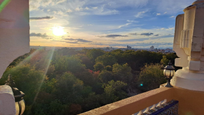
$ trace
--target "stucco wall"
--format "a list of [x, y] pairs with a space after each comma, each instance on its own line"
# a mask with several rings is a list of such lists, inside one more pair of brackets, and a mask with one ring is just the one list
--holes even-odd
[[[27, 0], [11, 0], [9, 4], [2, 10], [4, 11], [0, 12], [0, 62], [1, 66], [0, 67], [0, 77], [1, 79], [2, 75], [7, 67], [13, 60], [22, 55], [30, 51], [29, 46], [29, 1]], [[4, 0], [0, 0], [0, 3], [4, 2], [2, 1]]]

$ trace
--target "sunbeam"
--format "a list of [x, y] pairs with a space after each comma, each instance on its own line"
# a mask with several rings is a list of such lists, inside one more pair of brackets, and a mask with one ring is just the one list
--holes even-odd
[[17, 65], [15, 66], [18, 67], [19, 67], [26, 64], [26, 63], [30, 62], [30, 60], [39, 54], [39, 52], [43, 49], [41, 48], [38, 49], [31, 54], [22, 61]]
[[49, 51], [48, 55], [44, 56], [43, 58], [46, 60], [49, 60], [47, 62], [45, 61], [44, 64], [46, 65], [44, 71], [44, 75], [41, 82], [39, 88], [38, 86], [37, 92], [34, 99], [33, 103], [34, 105], [35, 101], [37, 98], [41, 88], [44, 81], [49, 67], [54, 53], [55, 49], [55, 47], [54, 47]]
[[23, 60], [18, 64], [15, 67], [15, 69], [11, 69], [7, 72], [9, 73], [13, 73], [11, 72], [16, 70], [16, 68], [21, 68], [23, 66], [28, 64], [31, 65], [32, 68], [37, 69], [42, 71], [43, 75], [43, 76], [38, 83], [37, 85], [36, 83], [37, 89], [36, 87], [37, 92], [36, 93], [33, 101], [31, 106], [32, 108], [32, 106], [35, 102], [41, 89], [43, 83], [46, 77], [47, 72], [49, 67], [51, 63], [52, 58], [55, 50], [55, 47], [51, 48], [53, 49], [48, 50], [41, 48], [40, 48], [36, 50], [31, 54]]

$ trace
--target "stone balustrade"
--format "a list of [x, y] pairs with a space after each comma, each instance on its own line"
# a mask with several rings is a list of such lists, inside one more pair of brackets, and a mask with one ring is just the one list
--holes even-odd
[[162, 108], [165, 104], [166, 106], [167, 100], [165, 99], [162, 101], [158, 102], [158, 103], [146, 108], [145, 109], [138, 112], [132, 115], [141, 115], [150, 113], [152, 110], [156, 111], [160, 108]]
[[140, 111], [140, 112], [133, 114], [134, 115], [178, 115], [178, 104], [179, 102], [175, 100], [170, 100], [172, 101], [168, 102], [165, 100], [161, 101], [159, 103], [155, 104], [152, 106], [151, 107], [147, 107], [146, 109]]
[[169, 88], [163, 87], [164, 88], [160, 88], [153, 90], [134, 96], [128, 98], [114, 103], [109, 104], [99, 108], [80, 114], [83, 115], [131, 115], [142, 110], [146, 109], [146, 108], [151, 106], [163, 100], [169, 101], [173, 99], [173, 93], [174, 89], [173, 88]]

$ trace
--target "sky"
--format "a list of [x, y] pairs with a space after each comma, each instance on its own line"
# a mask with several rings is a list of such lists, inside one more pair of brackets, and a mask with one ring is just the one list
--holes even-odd
[[[183, 13], [183, 9], [188, 6], [192, 4], [195, 0], [29, 0], [30, 8], [30, 46], [46, 46], [69, 47], [113, 47], [124, 48], [128, 45], [134, 48], [148, 48], [152, 46], [156, 48], [172, 48], [173, 44], [175, 21], [176, 16]], [[60, 27], [64, 29], [65, 34], [61, 36], [57, 36], [53, 34], [53, 28]]]

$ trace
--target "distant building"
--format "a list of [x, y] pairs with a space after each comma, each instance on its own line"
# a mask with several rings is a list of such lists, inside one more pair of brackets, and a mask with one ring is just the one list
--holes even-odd
[[165, 53], [172, 53], [174, 51], [172, 49], [166, 48], [165, 51]]
[[150, 49], [150, 51], [154, 50], [154, 46], [151, 46]]
[[130, 50], [128, 49], [132, 49], [132, 47], [127, 45], [127, 49]]
[[107, 47], [102, 50], [106, 51], [110, 51], [115, 50], [111, 47]]

